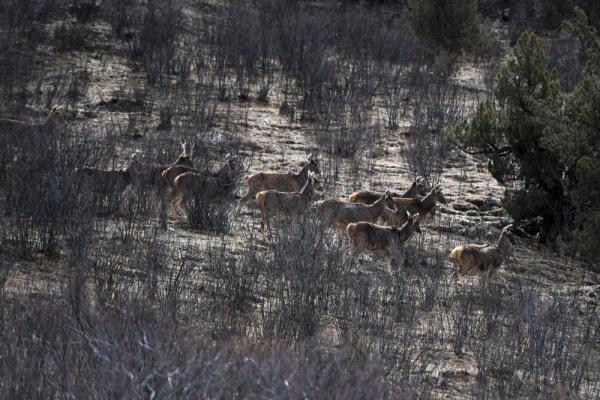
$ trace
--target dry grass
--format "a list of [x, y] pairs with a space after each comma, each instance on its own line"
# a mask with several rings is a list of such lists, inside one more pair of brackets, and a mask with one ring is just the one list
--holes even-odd
[[[60, 125], [28, 132], [12, 131], [0, 138], [0, 323], [0, 391], [2, 397], [37, 398], [82, 397], [239, 398], [593, 398], [598, 396], [598, 302], [600, 278], [575, 259], [550, 252], [525, 235], [519, 238], [514, 256], [499, 272], [506, 282], [463, 278], [458, 286], [452, 284], [449, 250], [460, 243], [495, 240], [501, 227], [509, 222], [501, 207], [503, 190], [478, 160], [452, 151], [444, 142], [439, 129], [460, 117], [459, 111], [415, 115], [415, 110], [455, 110], [482, 95], [485, 72], [479, 64], [463, 65], [447, 83], [431, 77], [437, 66], [423, 63], [411, 39], [390, 38], [399, 59], [380, 58], [373, 49], [368, 63], [358, 52], [341, 56], [339, 50], [355, 42], [359, 22], [379, 26], [370, 14], [361, 22], [351, 13], [327, 20], [341, 29], [345, 43], [332, 43], [319, 18], [300, 7], [281, 10], [274, 1], [251, 11], [204, 2], [192, 6], [174, 0], [161, 7], [176, 52], [138, 35], [149, 27], [139, 20], [128, 21], [100, 11], [87, 23], [84, 48], [52, 55], [52, 40], [44, 41], [33, 55], [49, 62], [40, 70], [30, 69], [27, 84], [42, 82], [38, 98], [1, 80], [2, 104], [27, 116], [33, 104], [67, 102], [67, 115]], [[309, 153], [320, 153], [325, 197], [339, 197], [360, 189], [407, 188], [424, 167], [430, 184], [442, 183], [447, 203], [421, 224], [423, 234], [413, 236], [392, 261], [365, 253], [354, 262], [343, 256], [346, 235], [328, 229], [310, 212], [298, 223], [274, 220], [272, 241], [263, 240], [258, 230], [259, 212], [251, 209], [237, 214], [235, 201], [217, 209], [198, 204], [194, 212], [202, 229], [192, 229], [184, 219], [172, 215], [166, 230], [161, 229], [157, 198], [151, 191], [134, 186], [114, 198], [97, 200], [81, 189], [73, 171], [84, 165], [115, 169], [125, 165], [127, 156], [138, 149], [150, 163], [170, 163], [179, 152], [179, 139], [195, 143], [196, 167], [209, 173], [228, 152], [241, 156], [245, 172], [296, 170]], [[394, 82], [371, 72], [369, 62], [392, 65], [434, 88], [431, 93], [400, 79], [401, 92], [368, 90], [374, 82]], [[304, 31], [313, 56], [300, 70], [293, 69], [298, 56], [275, 47]], [[431, 143], [437, 151], [416, 163], [411, 150]], [[290, 29], [276, 41], [261, 19], [269, 17], [273, 26]], [[404, 111], [393, 116], [399, 129], [388, 129], [390, 112], [406, 96]], [[221, 35], [206, 26], [230, 27], [233, 21], [243, 29], [240, 38], [228, 29]], [[57, 13], [48, 16], [39, 29], [48, 36]], [[337, 93], [340, 77], [348, 79], [351, 92]], [[324, 89], [319, 94], [305, 89], [312, 78]], [[296, 108], [294, 116], [279, 111], [284, 100]], [[243, 40], [262, 32], [266, 40], [247, 43]], [[351, 64], [365, 75], [344, 75]], [[457, 94], [455, 82], [472, 89]], [[4, 46], [14, 39], [1, 31]], [[28, 96], [24, 104], [18, 102], [20, 90]]]

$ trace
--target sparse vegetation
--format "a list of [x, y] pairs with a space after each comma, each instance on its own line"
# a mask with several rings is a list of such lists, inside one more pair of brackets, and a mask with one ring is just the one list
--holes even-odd
[[[89, 398], [357, 398], [597, 398], [600, 388], [598, 357], [600, 277], [589, 267], [597, 259], [599, 171], [597, 157], [600, 40], [582, 13], [551, 2], [471, 1], [348, 1], [293, 1], [7, 0], [0, 7], [0, 398]], [[449, 254], [457, 244], [494, 241], [512, 218], [517, 250], [494, 271], [503, 281], [465, 277], [454, 286]], [[519, 9], [551, 21], [577, 15], [563, 30], [581, 49], [581, 58], [569, 74], [558, 42], [545, 43], [544, 25], [536, 26], [538, 37], [527, 32], [507, 57], [498, 43], [507, 43]], [[273, 216], [268, 239], [259, 234], [259, 213], [249, 200], [269, 189], [288, 192], [258, 203]], [[335, 220], [344, 231], [333, 230], [312, 205], [317, 196], [345, 209]], [[380, 199], [376, 206], [334, 201], [355, 191]], [[541, 215], [541, 234], [557, 237], [553, 250], [535, 241], [535, 223]], [[495, 51], [480, 53], [484, 27], [495, 37]], [[397, 213], [390, 227], [374, 225], [385, 212]], [[450, 145], [449, 137], [468, 150], [484, 152], [473, 157]], [[186, 212], [169, 212], [172, 200]], [[493, 180], [484, 166], [491, 155]], [[390, 186], [409, 199], [394, 199]], [[320, 185], [310, 186], [316, 172]], [[549, 12], [535, 14], [541, 5]]]

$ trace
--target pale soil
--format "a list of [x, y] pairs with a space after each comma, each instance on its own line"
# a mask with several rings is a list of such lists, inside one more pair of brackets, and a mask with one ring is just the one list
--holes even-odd
[[[462, 154], [452, 153], [446, 162], [441, 181], [448, 204], [439, 206], [436, 216], [423, 223], [424, 234], [411, 240], [448, 251], [456, 245], [467, 242], [495, 242], [502, 226], [511, 222], [500, 207], [504, 189], [488, 174], [484, 162]], [[235, 103], [236, 111], [247, 114], [247, 125], [242, 131], [243, 139], [254, 146], [244, 148], [244, 153], [252, 156], [247, 173], [266, 170], [283, 171], [294, 169], [310, 153], [318, 153], [318, 147], [310, 137], [310, 125], [290, 121], [289, 116], [279, 115], [277, 98], [268, 105], [253, 103]], [[575, 291], [588, 298], [591, 305], [600, 295], [600, 275], [591, 272], [578, 262], [554, 253], [529, 238], [520, 237], [512, 261], [502, 268], [500, 273], [508, 283], [509, 291], [522, 285], [543, 292]], [[321, 153], [327, 197], [343, 197], [360, 188], [384, 189], [390, 187], [401, 190], [407, 188], [415, 177], [409, 171], [402, 154], [406, 141], [405, 129], [387, 134], [381, 154], [369, 155], [371, 162], [360, 166], [358, 175], [354, 172], [350, 160], [334, 159]], [[143, 77], [131, 70], [119, 55], [108, 58], [104, 55], [100, 58], [90, 58], [88, 66], [93, 72], [86, 102], [82, 106], [79, 117], [83, 119], [85, 112], [89, 112], [86, 122], [101, 125], [106, 123], [120, 125], [127, 124], [126, 113], [96, 107], [97, 102], [113, 98], [115, 91], [144, 88]], [[242, 233], [221, 238], [188, 229], [181, 218], [171, 216], [168, 230], [162, 234], [184, 246], [201, 248], [207, 244], [226, 240], [233, 251], [249, 244], [246, 237], [250, 234], [257, 238], [258, 247], [265, 246], [258, 232], [258, 212], [245, 209], [233, 224]], [[472, 356], [467, 354], [461, 358], [455, 356], [449, 346], [438, 348], [439, 360], [434, 368], [424, 371], [437, 385], [440, 398], [461, 398], [461, 388], [472, 383], [477, 371]], [[50, 292], [58, 285], [64, 284], [59, 262], [41, 258], [19, 263], [16, 272], [7, 284], [7, 290], [19, 291], [26, 287], [35, 292]], [[365, 272], [384, 276], [390, 273], [389, 261], [365, 253], [357, 266]], [[463, 65], [455, 78], [462, 83], [475, 88], [481, 88], [482, 73], [472, 66]], [[336, 344], [339, 334], [335, 324], [327, 324], [322, 331], [323, 340]], [[126, 136], [123, 140], [122, 165], [129, 151], [137, 149], [139, 143]], [[442, 285], [452, 285], [450, 265], [448, 261]], [[458, 286], [477, 284], [477, 277], [463, 277]], [[489, 209], [483, 210], [477, 206], [485, 202], [491, 205]], [[242, 184], [238, 191], [239, 195], [245, 195], [246, 187]], [[100, 31], [107, 27], [97, 26]]]

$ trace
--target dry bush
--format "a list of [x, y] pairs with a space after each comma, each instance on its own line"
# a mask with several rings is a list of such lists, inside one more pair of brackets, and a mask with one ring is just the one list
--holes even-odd
[[[265, 1], [254, 7], [236, 1], [216, 9], [214, 25], [184, 17], [182, 2], [103, 1], [100, 17], [109, 22], [137, 68], [141, 66], [149, 84], [137, 90], [124, 81], [119, 90], [96, 107], [115, 121], [100, 126], [71, 118], [87, 95], [90, 78], [87, 67], [67, 68], [51, 75], [32, 48], [22, 45], [21, 38], [43, 38], [57, 2], [36, 0], [38, 14], [14, 1], [1, 5], [0, 20], [7, 27], [0, 35], [0, 101], [4, 118], [21, 115], [40, 122], [47, 106], [65, 102], [68, 113], [59, 123], [16, 131], [3, 130], [0, 139], [0, 318], [0, 398], [136, 398], [141, 397], [174, 398], [290, 397], [295, 398], [430, 398], [444, 390], [443, 374], [449, 356], [474, 360], [478, 375], [463, 383], [466, 396], [481, 398], [529, 398], [577, 396], [590, 397], [599, 390], [594, 368], [599, 330], [598, 311], [579, 294], [549, 292], [516, 283], [509, 288], [472, 279], [454, 288], [449, 281], [447, 254], [450, 239], [433, 231], [412, 239], [397, 251], [392, 262], [370, 254], [353, 264], [341, 254], [347, 238], [325, 229], [310, 212], [298, 221], [275, 221], [272, 242], [263, 241], [225, 206], [209, 204], [201, 196], [191, 202], [190, 224], [208, 230], [188, 241], [156, 228], [157, 196], [147, 187], [95, 198], [82, 190], [72, 172], [85, 165], [111, 169], [124, 167], [128, 154], [139, 149], [143, 163], [170, 164], [180, 151], [179, 138], [196, 143], [196, 166], [207, 175], [219, 166], [224, 154], [246, 150], [241, 139], [248, 115], [234, 111], [241, 98], [265, 101], [280, 94], [298, 118], [311, 119], [313, 136], [326, 153], [366, 161], [385, 136], [383, 125], [393, 128], [409, 115], [414, 126], [405, 155], [413, 172], [437, 181], [447, 149], [441, 131], [458, 118], [467, 95], [449, 79], [448, 61], [428, 66], [412, 34], [374, 8], [333, 12], [325, 2], [317, 12], [305, 3]], [[14, 274], [20, 261], [41, 257], [56, 269], [34, 285]], [[324, 159], [326, 175], [333, 177], [337, 160]], [[491, 59], [488, 86], [494, 74]], [[385, 121], [373, 116], [383, 110]], [[507, 269], [509, 279], [521, 281]]]

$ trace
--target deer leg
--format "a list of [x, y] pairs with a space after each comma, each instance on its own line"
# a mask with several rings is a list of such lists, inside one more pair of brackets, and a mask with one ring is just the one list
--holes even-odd
[[185, 218], [186, 216], [184, 212], [184, 206], [183, 204], [186, 200], [185, 195], [182, 193], [174, 199], [172, 203], [172, 207], [174, 207], [177, 214], [182, 217]]
[[265, 236], [264, 229], [265, 231], [265, 226], [267, 215], [266, 217], [266, 212], [265, 210], [261, 210], [260, 227], [261, 235], [262, 233], [263, 237]]

